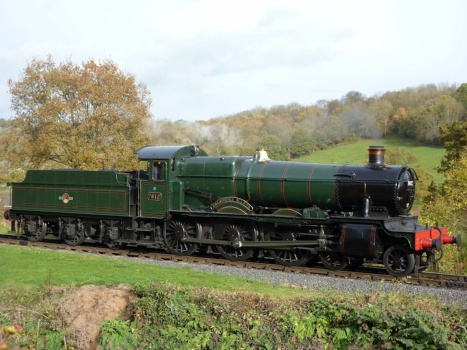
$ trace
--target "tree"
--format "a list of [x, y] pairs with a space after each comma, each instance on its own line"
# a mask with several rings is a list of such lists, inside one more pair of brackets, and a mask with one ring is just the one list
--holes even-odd
[[384, 138], [392, 132], [389, 130], [388, 125], [390, 117], [393, 111], [393, 106], [388, 101], [381, 98], [376, 100], [369, 106], [369, 110], [371, 114], [375, 119], [379, 126]]
[[[465, 233], [467, 229], [467, 178], [465, 175], [467, 171], [467, 123], [455, 122], [450, 127], [441, 128], [442, 139], [446, 150], [446, 154], [438, 171], [444, 174], [445, 180], [442, 184], [438, 185], [432, 184], [422, 206], [423, 219], [428, 221], [434, 224], [438, 222], [449, 226], [451, 233], [455, 235], [460, 234], [464, 242], [467, 237]], [[446, 257], [441, 263], [448, 265], [444, 270], [452, 272], [467, 272], [467, 248], [464, 244], [460, 251], [447, 247]]]
[[46, 60], [33, 59], [23, 72], [21, 78], [15, 82], [10, 79], [8, 83], [12, 99], [12, 109], [16, 115], [9, 123], [9, 129], [0, 142], [8, 161], [14, 166], [29, 168], [65, 167], [87, 169], [114, 168], [123, 169], [136, 165], [134, 151], [147, 143], [144, 130], [151, 117], [150, 112], [151, 98], [145, 85], [136, 83], [134, 76], [124, 73], [111, 60], [96, 63], [93, 59], [78, 65], [68, 61], [57, 65], [49, 55]]
[[[467, 238], [467, 178], [465, 174], [467, 171], [467, 151], [460, 154], [457, 162], [444, 172], [445, 180], [441, 185], [436, 185], [432, 184], [430, 188], [430, 194], [424, 200], [422, 208], [422, 216], [424, 220], [434, 224], [438, 223], [449, 226], [450, 233], [453, 235], [460, 235], [463, 243]], [[467, 248], [464, 243], [460, 250], [450, 246], [445, 247], [445, 258], [441, 261], [442, 270], [453, 273], [467, 273]]]
[[464, 117], [467, 117], [467, 83], [464, 83], [460, 85], [456, 91], [455, 96], [454, 96], [459, 103], [461, 103], [464, 108]]
[[440, 128], [441, 140], [445, 146], [446, 152], [446, 156], [441, 160], [441, 165], [438, 169], [438, 171], [443, 173], [447, 171], [451, 168], [457, 163], [460, 158], [460, 155], [467, 151], [467, 122], [456, 121], [449, 126], [443, 126]]
[[439, 143], [439, 116], [434, 112], [432, 108], [423, 107], [416, 111], [415, 111], [409, 119], [407, 119], [406, 129], [408, 138], [409, 136], [420, 142], [426, 144], [435, 144]]
[[341, 100], [343, 104], [349, 105], [357, 103], [364, 103], [366, 99], [364, 95], [362, 93], [355, 91], [350, 91], [344, 97], [343, 96]]
[[[342, 102], [336, 99], [329, 101], [327, 101], [326, 112], [327, 116], [334, 116], [340, 114], [340, 113], [342, 110]], [[319, 103], [324, 104], [323, 100]]]
[[270, 136], [266, 136], [261, 139], [260, 144], [260, 148], [265, 149], [267, 152], [270, 159], [277, 160], [289, 160], [289, 155], [287, 151], [278, 137], [272, 135]]
[[309, 131], [302, 127], [298, 127], [293, 135], [292, 140], [292, 145], [290, 151], [292, 158], [296, 158], [308, 155], [318, 148], [316, 142], [311, 135]]
[[294, 134], [293, 122], [293, 118], [285, 116], [287, 115], [279, 116], [271, 115], [265, 120], [263, 128], [261, 130], [264, 141], [264, 135], [268, 135], [275, 136], [280, 140], [280, 148], [286, 150], [289, 155], [285, 158], [289, 158], [292, 143], [292, 139]]

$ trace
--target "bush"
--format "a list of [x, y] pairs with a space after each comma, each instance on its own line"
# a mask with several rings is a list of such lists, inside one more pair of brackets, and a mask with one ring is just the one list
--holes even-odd
[[288, 349], [310, 349], [317, 348], [340, 349], [357, 348], [372, 349], [461, 349], [461, 344], [467, 343], [466, 318], [462, 311], [433, 306], [432, 300], [428, 303], [410, 296], [377, 294], [370, 297], [362, 295], [352, 296], [335, 295], [331, 296], [318, 295], [312, 299], [283, 299], [264, 297], [250, 293], [235, 293], [215, 292], [202, 289], [181, 288], [168, 285], [137, 286], [139, 298], [135, 304], [135, 317], [139, 325], [140, 347], [156, 349]]
[[[249, 292], [228, 292], [204, 288], [184, 287], [167, 284], [146, 283], [135, 286], [134, 291], [138, 297], [133, 304], [133, 318], [128, 321], [119, 318], [102, 323], [100, 338], [100, 349], [274, 349], [462, 349], [467, 342], [467, 317], [465, 310], [452, 306], [444, 306], [433, 297], [408, 294], [401, 292], [384, 293], [379, 290], [366, 294], [345, 294], [328, 291], [315, 292], [305, 298], [272, 297]], [[62, 328], [66, 326], [56, 319], [56, 301], [66, 290], [51, 289], [47, 284], [39, 288], [19, 290], [5, 289], [0, 296], [0, 330], [11, 324], [21, 325], [24, 329], [20, 334], [3, 336], [10, 348], [45, 349], [76, 349], [75, 336]]]

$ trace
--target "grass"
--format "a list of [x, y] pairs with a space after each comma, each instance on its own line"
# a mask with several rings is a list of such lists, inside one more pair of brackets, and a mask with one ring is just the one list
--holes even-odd
[[103, 256], [95, 256], [65, 251], [58, 251], [28, 247], [0, 245], [0, 253], [2, 269], [0, 276], [0, 288], [19, 288], [39, 286], [49, 283], [56, 285], [73, 285], [78, 286], [90, 284], [99, 285], [113, 285], [123, 283], [131, 284], [155, 282], [168, 282], [182, 286], [204, 287], [229, 291], [246, 291], [259, 293], [272, 296], [303, 296], [307, 291], [290, 287], [284, 287], [246, 278], [202, 272], [188, 268], [173, 268]]
[[405, 164], [412, 167], [416, 170], [421, 168], [433, 175], [435, 182], [439, 183], [443, 181], [443, 176], [437, 173], [436, 169], [439, 165], [445, 153], [444, 148], [431, 146], [422, 145], [411, 140], [398, 138], [392, 138], [380, 140], [365, 140], [359, 141], [316, 152], [310, 155], [294, 159], [294, 161], [316, 163], [345, 164], [365, 164], [368, 160], [368, 152], [367, 150], [369, 146], [385, 146], [387, 150], [401, 148], [414, 156], [419, 160], [414, 164]]
[[462, 349], [456, 344], [465, 344], [467, 337], [465, 329], [465, 316], [459, 306], [444, 306], [429, 294], [412, 294], [396, 289], [389, 293], [384, 292], [381, 283], [374, 282], [373, 291], [348, 293], [325, 290], [309, 291], [297, 288], [278, 286], [246, 278], [199, 272], [188, 268], [171, 268], [108, 257], [69, 252], [0, 244], [0, 260], [2, 271], [0, 275], [0, 327], [15, 324], [24, 327], [23, 332], [7, 339], [11, 348], [46, 349], [75, 349], [77, 332], [66, 330], [63, 315], [56, 308], [64, 303], [75, 306], [77, 300], [62, 295], [67, 288], [50, 288], [55, 285], [66, 286], [131, 284], [138, 296], [132, 307], [133, 323], [119, 318], [102, 323], [100, 344], [102, 349], [130, 348], [225, 349], [236, 348], [281, 349], [296, 348], [322, 348], [331, 343], [334, 349], [361, 348], [443, 348]]

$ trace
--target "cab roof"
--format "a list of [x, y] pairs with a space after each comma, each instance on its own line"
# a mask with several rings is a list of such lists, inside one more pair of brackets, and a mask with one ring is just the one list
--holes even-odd
[[142, 147], [134, 153], [138, 155], [138, 160], [166, 159], [179, 158], [184, 157], [207, 156], [206, 152], [198, 147], [199, 146], [190, 145], [188, 146], [150, 146]]

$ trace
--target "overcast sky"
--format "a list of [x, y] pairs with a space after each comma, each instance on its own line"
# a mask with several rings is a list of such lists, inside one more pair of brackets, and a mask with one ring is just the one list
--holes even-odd
[[147, 85], [153, 100], [152, 112], [156, 118], [203, 120], [235, 113], [260, 106], [267, 107], [295, 102], [308, 106], [321, 99], [339, 99], [350, 91], [358, 91], [369, 97], [377, 94], [430, 83], [460, 84], [467, 81], [467, 0], [406, 0], [396, 1], [302, 0], [246, 0], [130, 0], [0, 0], [0, 118], [12, 117], [7, 80], [17, 81], [32, 58], [45, 59], [49, 53], [57, 64], [68, 59], [78, 64], [89, 59], [100, 60], [111, 59], [124, 71], [134, 75], [138, 81]]

